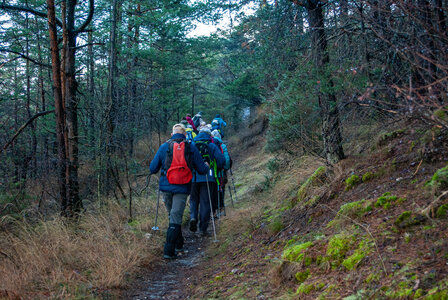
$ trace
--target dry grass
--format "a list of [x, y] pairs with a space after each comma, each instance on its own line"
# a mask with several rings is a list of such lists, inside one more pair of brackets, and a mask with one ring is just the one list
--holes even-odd
[[0, 235], [0, 273], [2, 277], [0, 284], [0, 297], [10, 297], [17, 296], [23, 298], [70, 298], [91, 296], [100, 293], [105, 290], [124, 286], [130, 273], [145, 261], [152, 261], [154, 249], [159, 248], [160, 238], [156, 236], [146, 239], [141, 231], [126, 224], [127, 218], [127, 212], [114, 204], [109, 204], [101, 213], [84, 215], [76, 224], [67, 223], [65, 219], [57, 218], [50, 221], [42, 221], [36, 225], [31, 225], [24, 223], [16, 223], [14, 230]]

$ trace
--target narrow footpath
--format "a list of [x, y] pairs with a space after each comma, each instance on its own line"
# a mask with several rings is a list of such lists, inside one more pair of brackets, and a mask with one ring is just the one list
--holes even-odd
[[186, 288], [191, 276], [194, 276], [194, 269], [202, 260], [204, 256], [206, 246], [211, 237], [203, 237], [197, 233], [193, 233], [188, 230], [188, 226], [183, 227], [183, 234], [185, 239], [184, 252], [180, 254], [178, 259], [172, 260], [163, 260], [158, 263], [145, 274], [135, 282], [134, 286], [124, 295], [123, 299], [185, 299], [189, 297], [186, 293]]

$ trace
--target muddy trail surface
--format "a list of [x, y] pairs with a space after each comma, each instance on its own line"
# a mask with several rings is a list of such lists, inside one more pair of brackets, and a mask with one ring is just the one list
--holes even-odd
[[183, 234], [185, 239], [184, 252], [179, 254], [179, 258], [174, 260], [163, 260], [159, 262], [145, 274], [142, 274], [130, 291], [124, 295], [124, 299], [185, 299], [189, 297], [186, 293], [187, 289], [187, 285], [191, 277], [194, 273], [194, 268], [203, 260], [205, 248], [208, 242], [213, 239], [212, 234], [207, 237], [203, 237], [199, 234], [190, 232], [187, 228], [183, 228]]

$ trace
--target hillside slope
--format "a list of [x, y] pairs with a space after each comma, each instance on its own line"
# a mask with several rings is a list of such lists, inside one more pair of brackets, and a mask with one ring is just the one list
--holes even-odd
[[191, 294], [196, 298], [264, 299], [271, 298], [329, 299], [406, 298], [448, 299], [448, 239], [447, 196], [442, 192], [448, 189], [447, 136], [439, 127], [408, 123], [400, 124], [403, 128], [379, 135], [367, 153], [346, 159], [329, 171], [319, 159], [309, 157], [295, 158], [284, 156], [273, 157], [258, 151], [239, 162], [237, 178], [240, 198], [244, 198], [220, 225], [219, 242], [211, 245], [207, 253], [207, 259], [194, 274], [199, 274], [190, 284]]

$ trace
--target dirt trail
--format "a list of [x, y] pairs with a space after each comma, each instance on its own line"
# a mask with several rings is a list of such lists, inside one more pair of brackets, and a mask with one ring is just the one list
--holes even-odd
[[185, 252], [180, 254], [179, 259], [168, 261], [165, 260], [160, 262], [146, 274], [142, 275], [142, 278], [138, 280], [133, 288], [124, 295], [124, 299], [184, 299], [189, 297], [185, 293], [187, 284], [191, 275], [194, 273], [193, 270], [201, 261], [204, 256], [204, 251], [209, 238], [204, 238], [197, 234], [190, 232], [187, 228], [183, 228], [183, 232], [185, 240], [184, 246]]

